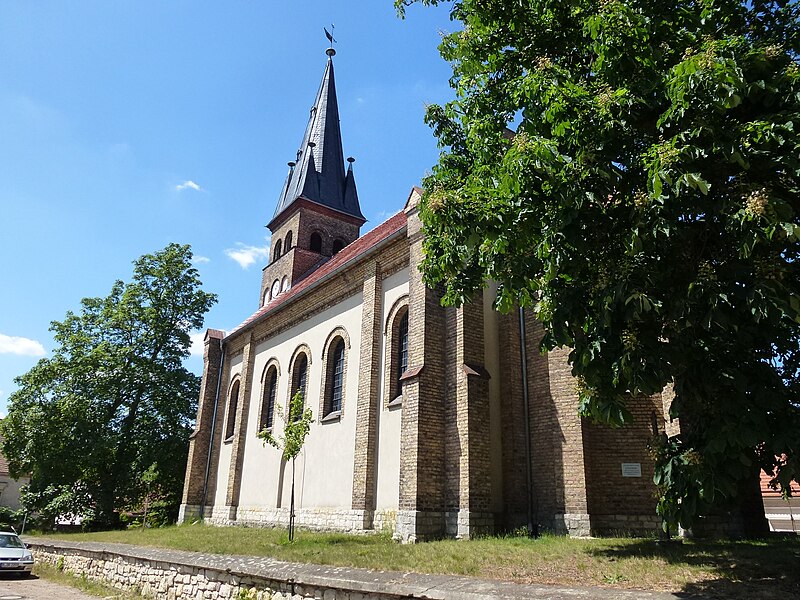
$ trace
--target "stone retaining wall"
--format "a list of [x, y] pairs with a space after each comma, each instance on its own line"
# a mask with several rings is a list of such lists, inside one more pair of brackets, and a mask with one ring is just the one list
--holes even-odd
[[556, 588], [548, 586], [533, 586], [455, 576], [373, 571], [362, 569], [291, 563], [263, 557], [219, 555], [108, 543], [55, 541], [43, 538], [26, 538], [37, 562], [50, 564], [62, 571], [106, 584], [121, 590], [137, 592], [146, 598], [165, 600], [397, 600], [413, 598], [435, 600], [566, 600], [576, 598], [590, 598], [597, 600], [677, 600], [675, 595], [656, 592], [595, 588]]
[[101, 582], [117, 589], [139, 593], [144, 597], [165, 600], [297, 600], [303, 599], [330, 600], [396, 600], [405, 596], [364, 590], [344, 589], [340, 586], [299, 579], [281, 569], [271, 575], [242, 572], [231, 569], [225, 557], [216, 557], [217, 566], [208, 565], [208, 555], [200, 555], [196, 565], [176, 560], [174, 556], [157, 556], [165, 551], [155, 551], [157, 555], [150, 558], [138, 556], [133, 551], [123, 554], [102, 549], [79, 548], [74, 544], [44, 544], [35, 542], [30, 544], [37, 562], [47, 563], [65, 572]]

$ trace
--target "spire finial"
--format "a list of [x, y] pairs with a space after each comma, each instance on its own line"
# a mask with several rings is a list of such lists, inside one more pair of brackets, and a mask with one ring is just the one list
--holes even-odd
[[[330, 43], [330, 47], [326, 51], [327, 57], [332, 58], [336, 53], [335, 48], [334, 50], [333, 45], [336, 41], [333, 36], [331, 32], [330, 32], [324, 27], [324, 31], [326, 36]], [[335, 27], [334, 24], [331, 24], [332, 31]]]

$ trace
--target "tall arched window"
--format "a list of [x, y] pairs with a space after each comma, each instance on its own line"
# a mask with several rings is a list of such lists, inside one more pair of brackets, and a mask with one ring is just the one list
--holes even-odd
[[[303, 399], [303, 407], [305, 404], [308, 369], [308, 361], [305, 353], [301, 353], [296, 358], [292, 376], [292, 385], [289, 403], [289, 409], [291, 412], [291, 400], [298, 391]], [[290, 418], [297, 420], [301, 418], [302, 411], [299, 413], [290, 414]]]
[[401, 377], [409, 368], [409, 316], [408, 295], [399, 298], [393, 305], [389, 312], [385, 326], [385, 333], [386, 337], [385, 348], [384, 406], [390, 408], [401, 405], [402, 400], [402, 384]]
[[317, 232], [311, 233], [309, 247], [311, 251], [318, 253], [322, 253], [322, 236]]
[[271, 366], [267, 371], [264, 382], [262, 403], [259, 424], [259, 431], [272, 428], [274, 421], [274, 413], [277, 389], [277, 367]]
[[333, 243], [332, 248], [332, 255], [335, 255], [344, 248], [345, 244], [343, 240], [339, 239], [335, 239]]
[[240, 387], [240, 383], [238, 379], [233, 384], [230, 391], [229, 396], [225, 434], [225, 439], [227, 440], [233, 437], [235, 431], [236, 415], [238, 407], [238, 399]]
[[408, 310], [406, 310], [400, 319], [398, 327], [398, 332], [396, 342], [396, 350], [395, 359], [397, 362], [395, 385], [395, 397], [402, 396], [402, 385], [401, 378], [403, 374], [408, 368]]
[[278, 259], [282, 254], [282, 242], [279, 238], [275, 243], [274, 247], [273, 260], [274, 261]]
[[291, 248], [292, 247], [293, 235], [292, 230], [288, 231], [288, 232], [285, 237], [284, 246], [284, 253], [288, 252]]
[[333, 343], [328, 355], [324, 413], [323, 417], [332, 413], [341, 411], [342, 405], [344, 378], [345, 350], [345, 341], [341, 338], [337, 338]]

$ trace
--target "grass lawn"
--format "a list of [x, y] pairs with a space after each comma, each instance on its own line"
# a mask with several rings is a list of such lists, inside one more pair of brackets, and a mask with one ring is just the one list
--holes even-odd
[[800, 537], [777, 539], [762, 542], [692, 541], [664, 546], [651, 539], [622, 538], [580, 539], [552, 536], [530, 539], [523, 537], [493, 537], [467, 541], [447, 540], [410, 545], [399, 545], [385, 535], [352, 535], [299, 531], [294, 543], [288, 543], [285, 530], [271, 529], [214, 527], [195, 524], [154, 529], [72, 534], [51, 534], [46, 537], [75, 541], [117, 542], [210, 553], [268, 556], [283, 560], [384, 570], [466, 575], [526, 583], [633, 588], [690, 593], [703, 593], [722, 598], [745, 599], [800, 598]]

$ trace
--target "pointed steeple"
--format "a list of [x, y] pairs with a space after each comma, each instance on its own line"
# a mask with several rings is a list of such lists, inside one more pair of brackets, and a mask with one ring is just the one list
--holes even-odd
[[345, 174], [338, 106], [335, 86], [333, 60], [336, 51], [330, 47], [326, 52], [328, 59], [324, 74], [294, 166], [290, 165], [290, 171], [278, 201], [273, 221], [281, 215], [297, 198], [302, 197], [313, 202], [364, 221], [358, 201], [351, 165]]

